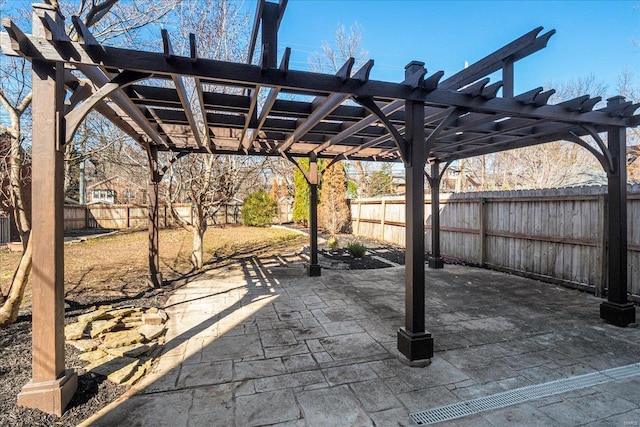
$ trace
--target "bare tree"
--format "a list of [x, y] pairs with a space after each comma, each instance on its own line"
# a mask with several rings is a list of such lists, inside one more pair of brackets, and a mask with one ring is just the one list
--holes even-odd
[[[12, 279], [7, 295], [2, 297], [3, 301], [0, 311], [0, 326], [15, 322], [27, 283], [31, 267], [31, 248], [29, 236], [31, 226], [26, 208], [23, 187], [19, 171], [22, 164], [25, 160], [30, 136], [23, 120], [28, 113], [32, 98], [29, 65], [27, 61], [14, 58], [7, 60], [8, 66], [3, 66], [0, 91], [0, 103], [9, 118], [8, 124], [0, 124], [0, 133], [9, 135], [10, 144], [9, 165], [9, 194], [10, 206], [24, 249], [20, 262]], [[48, 3], [60, 9], [62, 13], [75, 14], [81, 17], [86, 26], [96, 30], [97, 39], [102, 41], [133, 42], [139, 40], [137, 31], [147, 24], [160, 21], [173, 9], [177, 0], [162, 2], [156, 2], [152, 0], [136, 0], [125, 2], [114, 0], [85, 0], [62, 2], [55, 0], [48, 0]], [[72, 143], [66, 148], [69, 158], [73, 152]], [[76, 37], [70, 29], [69, 34], [72, 39]]]
[[[349, 58], [355, 58], [354, 68], [356, 69], [366, 62], [369, 52], [362, 48], [362, 44], [364, 29], [359, 23], [355, 22], [347, 29], [344, 24], [338, 24], [332, 43], [325, 41], [321, 42], [321, 49], [315, 52], [309, 57], [308, 62], [311, 70], [315, 72], [334, 73], [338, 71]], [[366, 197], [369, 195], [369, 189], [372, 174], [380, 168], [372, 162], [354, 161], [346, 162], [346, 171], [349, 176], [358, 185], [358, 195]], [[355, 173], [349, 173], [351, 167], [355, 169]]]
[[[480, 184], [477, 190], [506, 190], [552, 188], [578, 184], [582, 182], [594, 182], [604, 177], [604, 173], [597, 161], [587, 150], [571, 142], [563, 141], [554, 142], [487, 155], [456, 162], [462, 176], [467, 176]], [[586, 94], [605, 98], [609, 87], [603, 82], [597, 80], [592, 74], [556, 85], [556, 93], [552, 99], [557, 103]]]
[[[232, 200], [249, 176], [256, 177], [265, 161], [251, 158], [242, 158], [209, 154], [188, 155], [173, 163], [168, 172], [169, 185], [166, 199], [170, 204], [173, 217], [179, 225], [190, 230], [193, 236], [193, 249], [191, 259], [194, 267], [201, 268], [203, 264], [203, 238], [208, 223], [222, 205]], [[241, 62], [245, 60], [248, 50], [248, 17], [242, 10], [240, 4], [227, 0], [205, 0], [197, 2], [183, 2], [178, 10], [179, 19], [181, 26], [176, 33], [175, 44], [177, 50], [187, 50], [190, 32], [196, 35], [198, 52], [202, 52], [208, 57], [221, 60]], [[192, 222], [190, 223], [180, 218], [172, 205], [179, 201], [192, 203]], [[189, 80], [185, 82], [192, 101], [194, 114], [198, 116], [200, 108], [196, 106], [197, 99], [195, 81]], [[208, 136], [208, 129], [204, 129], [203, 117], [195, 117], [201, 126], [200, 133]], [[218, 87], [206, 87], [207, 90], [218, 91]]]
[[[195, 268], [201, 268], [203, 264], [203, 238], [207, 228], [207, 224], [215, 218], [217, 212], [234, 198], [242, 187], [249, 182], [255, 183], [262, 167], [262, 162], [249, 157], [227, 156], [208, 155], [191, 155], [183, 158], [174, 163], [167, 173], [168, 187], [166, 199], [174, 220], [181, 226], [191, 231], [193, 238], [193, 244], [191, 260]], [[174, 203], [190, 203], [192, 211], [190, 222], [181, 217], [174, 208]]]

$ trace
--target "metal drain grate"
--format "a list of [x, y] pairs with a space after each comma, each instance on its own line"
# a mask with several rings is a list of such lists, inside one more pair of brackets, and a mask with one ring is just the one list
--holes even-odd
[[540, 398], [589, 387], [608, 382], [640, 375], [640, 363], [629, 365], [577, 376], [524, 387], [488, 396], [444, 406], [438, 407], [425, 411], [410, 414], [411, 418], [419, 425], [427, 425], [464, 417], [482, 412], [501, 408]]

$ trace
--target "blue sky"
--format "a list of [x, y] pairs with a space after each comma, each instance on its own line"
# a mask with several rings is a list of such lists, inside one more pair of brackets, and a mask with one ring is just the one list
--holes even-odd
[[[279, 35], [280, 51], [287, 47], [292, 47], [291, 68], [308, 70], [308, 57], [315, 51], [319, 51], [322, 40], [332, 42], [338, 23], [348, 27], [357, 21], [363, 28], [363, 47], [375, 62], [371, 77], [378, 80], [399, 81], [403, 79], [405, 65], [412, 60], [424, 61], [430, 73], [440, 70], [445, 71], [445, 78], [462, 69], [466, 61], [473, 63], [518, 37], [539, 26], [544, 27], [543, 33], [554, 28], [557, 32], [551, 39], [547, 48], [518, 63], [516, 67], [516, 94], [538, 86], [557, 85], [572, 79], [593, 75], [597, 80], [606, 82], [613, 94], [616, 78], [625, 67], [636, 71], [636, 79], [640, 79], [640, 46], [634, 44], [631, 39], [640, 40], [640, 0], [618, 1], [520, 1], [495, 0], [491, 1], [361, 0], [289, 0]], [[31, 2], [23, 0], [5, 0], [4, 16], [13, 8], [28, 8]], [[256, 0], [244, 0], [244, 7], [252, 16], [255, 11]]]
[[[536, 27], [544, 27], [543, 33], [552, 29], [557, 30], [547, 48], [518, 63], [515, 70], [517, 93], [550, 83], [558, 83], [590, 75], [609, 84], [612, 90], [619, 73], [627, 66], [640, 74], [640, 46], [633, 45], [632, 38], [640, 41], [640, 1], [409, 1], [289, 0], [279, 35], [280, 48], [292, 47], [292, 67], [305, 68], [309, 54], [318, 49], [323, 40], [331, 42], [339, 22], [348, 27], [356, 21], [364, 28], [362, 45], [375, 62], [371, 78], [390, 81], [402, 81], [404, 73], [404, 65], [413, 60], [424, 61], [430, 73], [440, 70], [445, 71], [445, 78], [463, 68], [465, 60], [473, 63]], [[255, 8], [255, 3], [249, 1], [247, 6]]]

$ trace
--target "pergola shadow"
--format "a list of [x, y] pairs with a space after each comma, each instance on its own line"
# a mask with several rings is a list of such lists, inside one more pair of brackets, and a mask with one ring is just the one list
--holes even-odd
[[[451, 266], [441, 270], [427, 270], [428, 286], [424, 303], [431, 314], [426, 325], [439, 337], [430, 367], [420, 370], [401, 362], [395, 344], [397, 327], [403, 323], [402, 267], [362, 271], [328, 271], [319, 279], [310, 279], [300, 264], [293, 268], [257, 260], [240, 265], [235, 274], [223, 273], [194, 282], [167, 307], [177, 317], [156, 374], [82, 425], [102, 426], [126, 423], [148, 425], [159, 423], [176, 425], [217, 423], [225, 425], [274, 424], [286, 422], [327, 423], [355, 420], [360, 424], [392, 425], [399, 422], [410, 425], [409, 413], [513, 389], [637, 363], [640, 329], [617, 329], [597, 319], [599, 299], [584, 293], [498, 272], [469, 267]], [[570, 407], [587, 395], [590, 402], [607, 401], [606, 393], [614, 392], [625, 411], [640, 407], [640, 401], [620, 394], [636, 383], [623, 383], [560, 396]], [[554, 423], [545, 413], [545, 399], [530, 403], [537, 409], [533, 416]], [[233, 302], [207, 312], [224, 295], [234, 295]]]

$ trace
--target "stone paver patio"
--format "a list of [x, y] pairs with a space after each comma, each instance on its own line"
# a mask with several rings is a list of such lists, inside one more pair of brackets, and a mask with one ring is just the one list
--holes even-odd
[[[640, 328], [618, 328], [599, 321], [599, 299], [585, 293], [488, 270], [448, 265], [442, 270], [427, 269], [427, 329], [434, 335], [436, 352], [429, 367], [408, 367], [397, 358], [396, 333], [404, 318], [404, 267], [354, 271], [322, 271], [322, 277], [307, 277], [301, 264], [288, 264], [279, 259], [251, 260], [214, 271], [176, 291], [166, 305], [170, 317], [166, 348], [154, 372], [141, 384], [83, 424], [98, 426], [128, 425], [153, 426], [247, 426], [275, 425], [290, 426], [415, 426], [408, 414], [513, 389], [640, 362]], [[619, 426], [640, 425], [640, 375], [448, 421], [443, 425], [474, 426], [531, 425], [566, 425]]]

